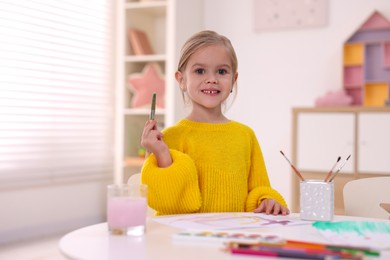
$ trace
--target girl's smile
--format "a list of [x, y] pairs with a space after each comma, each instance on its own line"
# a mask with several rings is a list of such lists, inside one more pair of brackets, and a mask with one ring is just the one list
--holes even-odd
[[219, 94], [221, 92], [218, 90], [210, 89], [209, 89], [202, 90], [203, 93], [211, 95]]

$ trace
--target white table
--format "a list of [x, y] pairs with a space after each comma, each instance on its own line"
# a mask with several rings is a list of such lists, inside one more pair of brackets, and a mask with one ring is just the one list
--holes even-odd
[[[110, 235], [108, 231], [107, 224], [103, 223], [85, 227], [69, 233], [62, 238], [59, 243], [60, 251], [67, 257], [71, 259], [100, 260], [98, 259], [128, 260], [132, 259], [139, 260], [164, 260], [168, 259], [172, 260], [179, 259], [191, 260], [226, 259], [242, 260], [259, 259], [268, 259], [256, 257], [239, 255], [234, 255], [223, 251], [221, 247], [199, 243], [178, 243], [172, 240], [171, 236], [181, 230], [156, 222], [149, 218], [147, 222], [147, 231], [145, 235], [141, 237], [131, 237]], [[276, 234], [288, 239], [325, 243], [326, 242], [322, 235], [310, 225], [299, 225], [299, 226], [264, 228], [255, 230], [263, 234]], [[361, 221], [380, 221], [375, 219], [340, 216], [335, 216], [334, 221], [352, 220]], [[381, 259], [390, 259], [390, 250], [381, 254]], [[292, 213], [288, 218], [297, 219], [300, 215]]]

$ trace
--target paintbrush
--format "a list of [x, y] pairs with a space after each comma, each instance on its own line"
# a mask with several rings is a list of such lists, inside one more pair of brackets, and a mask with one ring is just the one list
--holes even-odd
[[350, 154], [345, 161], [338, 169], [335, 173], [329, 180], [329, 182], [332, 182], [333, 180], [340, 171], [344, 166], [347, 162], [348, 160], [351, 156]]
[[296, 174], [300, 179], [302, 181], [304, 181], [304, 179], [301, 174], [290, 161], [285, 155], [282, 150], [281, 152], [280, 150], [280, 152], [284, 157], [290, 165]]
[[149, 120], [154, 120], [155, 116], [156, 104], [156, 93], [153, 93], [151, 107], [151, 112], [149, 118]]
[[328, 173], [325, 179], [324, 178], [324, 182], [327, 182], [333, 172], [334, 169], [340, 160], [342, 158], [339, 156], [336, 162]]

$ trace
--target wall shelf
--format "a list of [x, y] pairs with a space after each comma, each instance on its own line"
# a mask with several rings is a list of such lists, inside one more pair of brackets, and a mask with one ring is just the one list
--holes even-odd
[[[116, 113], [115, 168], [114, 179], [115, 183], [123, 183], [133, 174], [140, 172], [144, 160], [138, 156], [143, 128], [150, 115], [150, 104], [145, 104], [134, 107], [134, 99], [137, 88], [129, 87], [129, 76], [135, 77], [143, 74], [145, 66], [152, 63], [156, 64], [161, 71], [164, 82], [164, 92], [160, 87], [161, 94], [156, 98], [165, 100], [165, 106], [158, 106], [156, 112], [156, 118], [159, 130], [174, 123], [184, 109], [177, 100], [179, 89], [176, 85], [174, 75], [179, 52], [179, 47], [187, 37], [200, 29], [202, 20], [202, 1], [182, 0], [147, 0], [117, 0], [117, 54], [116, 65], [117, 69], [116, 80]], [[129, 36], [129, 29], [143, 32], [150, 43], [152, 54], [142, 55], [142, 50], [145, 45], [132, 46]], [[138, 42], [145, 43], [140, 37]], [[160, 71], [158, 71], [159, 79], [161, 83]]]
[[343, 85], [345, 90], [353, 98], [353, 105], [376, 106], [385, 106], [386, 101], [389, 100], [390, 76], [390, 22], [378, 12], [374, 12], [366, 21], [344, 44], [343, 73], [344, 74]]

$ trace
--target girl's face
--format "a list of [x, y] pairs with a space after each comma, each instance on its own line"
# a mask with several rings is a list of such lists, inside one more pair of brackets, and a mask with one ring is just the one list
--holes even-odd
[[186, 91], [187, 95], [191, 99], [194, 110], [198, 108], [205, 109], [217, 109], [221, 110], [221, 105], [228, 97], [237, 79], [237, 73], [233, 73], [230, 57], [225, 47], [221, 45], [212, 45], [200, 49], [190, 56], [184, 72], [176, 72], [176, 78], [179, 83], [181, 88]]

